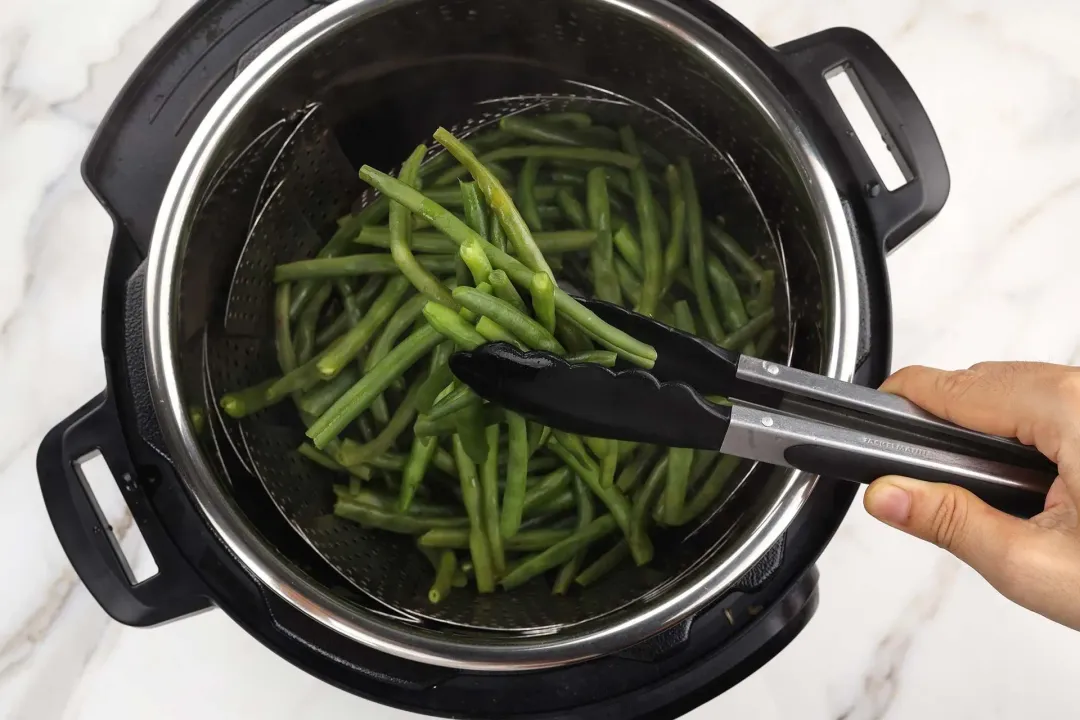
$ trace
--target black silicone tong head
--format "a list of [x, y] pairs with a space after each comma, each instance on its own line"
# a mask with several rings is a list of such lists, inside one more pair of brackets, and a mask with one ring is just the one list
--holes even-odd
[[720, 450], [730, 419], [730, 408], [709, 402], [684, 382], [660, 382], [652, 373], [638, 369], [610, 369], [594, 363], [571, 363], [548, 352], [536, 351], [523, 353], [507, 343], [492, 343], [473, 351], [454, 353], [449, 362], [455, 376], [480, 395], [520, 414], [537, 418], [548, 425], [572, 433], [655, 444]]
[[[1000, 509], [1022, 517], [1039, 513], [1057, 468], [1034, 450], [1011, 440], [975, 433], [930, 416], [899, 397], [729, 351], [625, 309], [590, 299], [586, 305], [604, 320], [656, 348], [659, 356], [651, 371], [622, 366], [610, 369], [593, 364], [572, 364], [547, 352], [520, 352], [506, 344], [492, 344], [450, 357], [452, 372], [481, 396], [548, 425], [580, 434], [672, 446], [719, 450], [732, 455], [865, 484], [882, 475], [897, 474], [964, 486]], [[730, 406], [710, 402], [703, 395], [728, 396]]]

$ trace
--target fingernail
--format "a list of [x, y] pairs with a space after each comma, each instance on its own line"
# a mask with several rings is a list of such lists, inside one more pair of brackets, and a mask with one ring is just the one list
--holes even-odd
[[868, 512], [875, 517], [884, 522], [895, 525], [905, 525], [909, 518], [911, 507], [911, 497], [907, 491], [895, 485], [884, 483], [871, 485], [864, 499], [864, 504]]

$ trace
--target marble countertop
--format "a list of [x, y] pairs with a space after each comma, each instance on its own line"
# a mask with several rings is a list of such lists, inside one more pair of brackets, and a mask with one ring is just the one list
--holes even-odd
[[[364, 702], [315, 680], [274, 656], [217, 611], [152, 630], [131, 630], [108, 620], [77, 580], [54, 536], [39, 494], [33, 458], [44, 432], [103, 387], [98, 304], [112, 225], [80, 180], [79, 166], [84, 149], [121, 84], [154, 42], [192, 3], [188, 0], [5, 0], [0, 5], [0, 330], [0, 545], [7, 549], [0, 560], [0, 715], [31, 720], [119, 718], [405, 718], [409, 715]], [[723, 5], [771, 44], [842, 24], [865, 30], [881, 43], [911, 81], [934, 121], [952, 169], [952, 195], [941, 217], [889, 259], [895, 310], [894, 366], [917, 362], [955, 368], [985, 359], [1029, 359], [1080, 364], [1080, 240], [1076, 232], [1080, 198], [1080, 4], [1057, 0], [905, 0], [894, 2], [733, 0]], [[981, 578], [944, 553], [878, 525], [856, 505], [819, 561], [821, 605], [809, 627], [770, 664], [731, 691], [690, 714], [690, 718], [837, 720], [1074, 717], [1080, 714], [1075, 688], [1080, 672], [1080, 637], [999, 598]], [[110, 509], [115, 525], [124, 528], [123, 508]]]

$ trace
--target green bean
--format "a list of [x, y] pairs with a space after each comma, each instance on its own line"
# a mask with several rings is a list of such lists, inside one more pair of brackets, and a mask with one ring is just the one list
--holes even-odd
[[[563, 465], [557, 458], [550, 456], [539, 456], [537, 457], [530, 457], [528, 464], [528, 472], [532, 474], [549, 472]], [[500, 455], [500, 461], [504, 463], [508, 459], [508, 455]]]
[[417, 408], [420, 413], [426, 413], [430, 411], [439, 394], [453, 381], [453, 376], [449, 366], [449, 358], [455, 350], [454, 342], [446, 341], [437, 346], [430, 359], [427, 377], [421, 385], [417, 399]]
[[740, 349], [747, 343], [751, 341], [767, 328], [773, 321], [775, 317], [775, 311], [770, 308], [762, 313], [752, 318], [744, 325], [726, 337], [723, 343], [719, 343], [724, 347], [730, 349]]
[[[403, 455], [389, 451], [370, 460], [368, 466], [372, 468], [397, 472], [401, 472], [404, 468], [407, 458]], [[340, 452], [355, 453], [357, 448], [361, 447], [361, 443], [358, 443], [348, 438], [339, 441]]]
[[[294, 350], [298, 364], [306, 363], [311, 357], [314, 350], [316, 334], [316, 327], [322, 310], [333, 291], [333, 285], [325, 283], [316, 288], [299, 316], [296, 325], [296, 332], [294, 342]], [[288, 372], [295, 372], [295, 367]]]
[[[416, 252], [440, 255], [452, 255], [458, 253], [458, 246], [451, 240], [439, 232], [413, 231], [411, 235], [411, 249]], [[390, 235], [389, 228], [385, 226], [367, 226], [355, 238], [356, 243], [364, 246], [385, 249], [390, 249]]]
[[765, 270], [762, 274], [755, 292], [755, 296], [748, 301], [746, 305], [747, 312], [752, 315], [756, 315], [761, 313], [772, 307], [775, 282], [775, 272], [772, 270]]
[[632, 268], [638, 277], [642, 277], [644, 272], [642, 254], [640, 247], [629, 226], [623, 225], [616, 232], [613, 237], [613, 244], [627, 265]]
[[[576, 455], [573, 449], [575, 438], [565, 433], [553, 431], [554, 438], [548, 446], [567, 463], [605, 505], [629, 541], [636, 564], [643, 565], [651, 560], [654, 549], [646, 534], [631, 538], [631, 505], [627, 498], [617, 487], [605, 488], [600, 485], [598, 468], [589, 458]], [[575, 443], [580, 447], [580, 439]]]
[[567, 361], [573, 363], [589, 363], [602, 365], [606, 367], [614, 367], [617, 359], [617, 354], [611, 351], [595, 350], [571, 354], [566, 357]]
[[[467, 138], [467, 145], [475, 152], [483, 152], [509, 144], [515, 140], [514, 136], [499, 129], [495, 128], [484, 131], [475, 132]], [[443, 151], [435, 156], [420, 168], [420, 178], [427, 178], [436, 173], [444, 170], [456, 162], [455, 158], [447, 152]]]
[[[530, 515], [549, 504], [555, 498], [568, 489], [572, 478], [572, 471], [566, 467], [562, 467], [539, 479], [523, 492], [521, 506], [524, 515]], [[503, 516], [507, 514], [507, 505], [516, 501], [504, 488], [503, 505]], [[516, 528], [521, 526], [519, 517], [514, 533], [508, 534], [506, 524], [501, 525], [504, 538], [513, 537], [517, 532]], [[508, 474], [506, 487], [510, 488], [510, 478]], [[525, 481], [522, 486], [527, 485]]]
[[756, 342], [756, 347], [757, 353], [761, 356], [765, 356], [770, 350], [778, 335], [776, 328], [770, 325], [763, 332]]
[[456, 556], [452, 550], [445, 550], [440, 556], [438, 569], [434, 580], [428, 594], [429, 603], [437, 604], [444, 600], [450, 592], [457, 567]]
[[601, 457], [600, 476], [601, 485], [606, 488], [610, 488], [614, 485], [619, 455], [619, 442], [616, 440], [609, 440], [607, 450]]
[[688, 303], [684, 300], [679, 300], [674, 304], [675, 328], [692, 335], [697, 335], [697, 329], [695, 321]]
[[586, 185], [586, 181], [585, 177], [571, 169], [555, 167], [550, 173], [550, 181], [556, 185], [577, 187]]
[[[337, 318], [317, 334], [315, 340], [315, 348], [323, 349], [345, 333], [354, 323], [348, 313], [341, 313]], [[386, 277], [382, 275], [373, 275], [367, 277], [362, 287], [353, 297], [351, 305], [361, 314], [370, 304], [381, 290]]]
[[541, 162], [538, 158], [527, 158], [523, 164], [518, 178], [517, 195], [517, 201], [521, 206], [521, 213], [532, 232], [538, 232], [543, 229], [542, 222], [538, 209], [536, 190], [536, 184]]
[[[435, 301], [454, 309], [458, 308], [451, 298], [447, 289], [435, 276], [429, 266], [430, 259], [419, 260], [413, 255], [410, 245], [410, 236], [412, 229], [412, 220], [410, 210], [399, 203], [392, 201], [389, 222], [391, 239], [390, 246], [392, 259], [399, 270], [420, 293]], [[417, 185], [419, 166], [426, 151], [426, 146], [420, 144], [403, 164], [399, 177], [400, 181], [411, 188]]]
[[350, 423], [368, 408], [371, 402], [418, 360], [438, 344], [442, 337], [436, 329], [425, 327], [414, 332], [394, 348], [326, 411], [307, 431], [307, 436], [313, 440], [316, 447], [321, 449]]
[[563, 447], [573, 455], [583, 467], [589, 467], [598, 472], [599, 466], [592, 457], [589, 452], [580, 436], [573, 434], [560, 431], [553, 429], [553, 434], [559, 445]]
[[498, 298], [481, 292], [474, 288], [460, 287], [454, 290], [454, 298], [465, 307], [480, 315], [489, 317], [531, 348], [545, 350], [559, 354], [565, 354], [563, 347], [544, 326], [516, 309], [510, 304]]
[[399, 307], [386, 323], [379, 337], [364, 360], [364, 372], [367, 372], [392, 349], [404, 332], [409, 329], [421, 314], [424, 306], [428, 300], [427, 296], [421, 294], [412, 297]]
[[404, 512], [408, 511], [413, 501], [414, 496], [422, 481], [429, 465], [434, 457], [438, 448], [438, 438], [431, 437], [427, 438], [414, 436], [409, 454], [402, 471], [402, 477], [398, 507], [399, 511]]
[[511, 569], [501, 580], [501, 585], [508, 590], [521, 585], [533, 578], [567, 561], [575, 555], [586, 550], [590, 544], [618, 529], [618, 525], [611, 515], [605, 514], [564, 540], [537, 554], [529, 557]]
[[[598, 458], [602, 458], [607, 455], [610, 445], [610, 441], [604, 438], [589, 436], [583, 438], [589, 451]], [[600, 468], [600, 462], [596, 465]]]
[[280, 369], [283, 374], [288, 373], [297, 366], [297, 358], [290, 327], [289, 309], [291, 305], [291, 293], [292, 285], [288, 283], [282, 283], [277, 288], [275, 299], [275, 342], [277, 357]]
[[712, 472], [694, 496], [686, 505], [679, 524], [684, 524], [695, 518], [711, 506], [724, 488], [729, 479], [741, 462], [740, 458], [733, 456], [724, 456], [716, 465]]
[[[561, 529], [546, 528], [534, 530], [524, 530], [518, 533], [514, 538], [506, 539], [504, 543], [506, 551], [515, 552], [538, 552], [546, 549], [570, 536], [573, 531], [568, 529]], [[469, 538], [468, 530], [457, 528], [435, 529], [418, 537], [418, 542], [422, 547], [429, 548], [468, 549]]]
[[314, 346], [316, 350], [324, 349], [348, 330], [350, 326], [350, 321], [347, 313], [340, 313], [334, 320], [327, 324], [320, 330], [316, 333]]
[[[589, 490], [582, 480], [575, 478], [574, 483], [574, 493], [578, 504], [577, 525], [577, 531], [584, 531], [595, 518], [595, 509]], [[585, 558], [586, 550], [582, 549], [563, 564], [556, 577], [553, 587], [553, 594], [564, 595], [568, 590]]]
[[548, 123], [540, 122], [538, 118], [532, 118], [519, 115], [505, 116], [500, 120], [499, 127], [504, 131], [519, 138], [540, 143], [577, 146], [584, 144], [572, 131]]
[[664, 288], [668, 287], [673, 283], [676, 272], [684, 266], [686, 254], [686, 214], [687, 208], [685, 199], [683, 195], [679, 172], [675, 166], [669, 165], [664, 172], [669, 195], [671, 222], [671, 231], [669, 243], [665, 251], [664, 262], [665, 273], [664, 282]]
[[[671, 236], [672, 228], [671, 222], [666, 211], [658, 198], [654, 195], [652, 204], [656, 222], [659, 237], [667, 238]], [[664, 260], [663, 252], [661, 252], [661, 265]], [[662, 189], [663, 185], [661, 184], [658, 189]]]
[[588, 587], [616, 568], [626, 558], [630, 555], [629, 545], [626, 540], [622, 539], [581, 572], [575, 579], [575, 583], [583, 587]]
[[669, 475], [669, 457], [665, 456], [654, 466], [644, 484], [636, 493], [633, 501], [631, 519], [631, 533], [628, 539], [632, 549], [636, 540], [647, 536], [647, 530], [646, 523], [649, 518], [649, 513], [661, 488], [664, 484]]
[[494, 588], [494, 579], [489, 542], [484, 531], [479, 480], [474, 462], [467, 453], [460, 437], [456, 435], [453, 438], [453, 452], [459, 475], [463, 503], [466, 509], [470, 530], [470, 552], [477, 584], [478, 591], [482, 593], [492, 592]]
[[488, 424], [485, 420], [485, 415], [483, 407], [479, 405], [472, 405], [448, 416], [454, 423], [457, 435], [460, 439], [466, 451], [475, 464], [481, 465], [485, 462], [489, 449], [486, 436], [485, 429]]
[[594, 345], [588, 334], [572, 319], [563, 316], [556, 324], [556, 337], [570, 353], [579, 353], [590, 352], [594, 350]]
[[494, 342], [502, 342], [510, 344], [522, 352], [526, 352], [530, 349], [511, 333], [494, 321], [488, 317], [484, 316], [479, 319], [476, 325], [477, 332], [484, 336], [487, 341]]
[[618, 279], [622, 293], [633, 303], [639, 304], [642, 293], [642, 288], [641, 284], [628, 263], [620, 259], [615, 259], [615, 265], [616, 275]]
[[733, 278], [716, 256], [709, 256], [706, 267], [709, 278], [719, 300], [723, 316], [722, 320], [725, 327], [732, 332], [745, 325], [748, 321], [747, 313], [741, 295]]
[[524, 301], [503, 270], [494, 270], [489, 276], [488, 280], [492, 287], [495, 296], [510, 304], [518, 310], [522, 312], [527, 312], [527, 307]]
[[469, 522], [468, 518], [407, 515], [345, 500], [338, 500], [334, 506], [334, 514], [367, 527], [402, 534], [419, 535], [435, 528], [453, 528], [467, 526]]
[[[475, 182], [461, 180], [456, 197], [462, 201], [464, 208], [466, 223], [478, 234], [484, 239], [490, 241], [491, 237], [486, 204], [480, 191]], [[456, 195], [452, 193], [441, 193], [452, 198]], [[432, 197], [438, 202], [445, 204], [443, 200]], [[428, 192], [429, 196], [436, 192], [433, 190]]]
[[[363, 505], [389, 512], [397, 512], [397, 501], [395, 497], [362, 487], [355, 487], [340, 485], [334, 485], [333, 490], [336, 499], [343, 500], [353, 504]], [[451, 517], [460, 519], [460, 507], [431, 502], [416, 501], [408, 514], [419, 517]], [[461, 526], [459, 521], [458, 525], [447, 527], [457, 527]]]
[[[657, 214], [647, 173], [644, 164], [640, 163], [631, 170], [631, 183], [634, 190], [635, 205], [638, 218], [638, 226], [641, 236], [643, 275], [641, 299], [636, 308], [638, 312], [651, 316], [655, 314], [664, 283], [664, 259], [662, 254], [657, 221]], [[639, 155], [638, 144], [633, 132], [629, 127], [622, 127], [619, 132], [624, 151], [635, 156]]]
[[631, 493], [641, 481], [660, 452], [655, 448], [647, 447], [638, 452], [632, 461], [622, 469], [616, 480], [616, 487], [625, 494]]
[[[648, 369], [655, 363], [656, 349], [635, 339], [626, 333], [609, 325], [560, 289], [556, 288], [555, 296], [556, 308], [563, 315], [575, 321], [593, 337], [610, 349], [620, 353], [629, 361]], [[469, 237], [478, 237], [470, 228], [440, 206], [425, 199], [422, 195], [392, 178], [365, 165], [360, 171], [360, 177], [378, 190], [409, 207], [412, 211], [429, 218], [441, 230], [459, 244]], [[484, 249], [494, 266], [505, 271], [514, 282], [524, 286], [531, 281], [532, 271], [514, 258], [491, 245], [485, 243]]]
[[201, 435], [206, 423], [206, 417], [205, 410], [201, 405], [193, 404], [188, 407], [188, 415], [192, 428], [196, 435]]
[[386, 287], [365, 314], [363, 320], [336, 341], [317, 358], [315, 363], [317, 372], [321, 377], [329, 379], [335, 376], [344, 369], [349, 362], [353, 360], [374, 335], [389, 319], [402, 298], [409, 289], [409, 281], [403, 277], [395, 277], [387, 283]]
[[518, 532], [525, 509], [527, 492], [527, 477], [529, 454], [528, 426], [524, 418], [516, 413], [507, 413], [508, 433], [508, 455], [506, 477], [500, 521], [501, 537], [512, 538]]
[[482, 498], [482, 512], [485, 534], [488, 538], [494, 572], [500, 577], [506, 570], [505, 555], [500, 527], [500, 510], [498, 481], [499, 477], [498, 451], [500, 427], [497, 423], [486, 428], [486, 437], [488, 452], [480, 471], [480, 483]]
[[474, 242], [470, 241], [461, 245], [460, 250], [460, 254], [471, 274], [476, 285], [487, 282], [488, 277], [492, 270], [492, 266], [478, 240]]
[[374, 275], [367, 278], [355, 296], [355, 301], [358, 308], [362, 311], [366, 311], [376, 299], [382, 290], [386, 277], [379, 275]]
[[556, 319], [554, 299], [554, 283], [549, 275], [537, 273], [533, 276], [530, 288], [534, 313], [541, 324], [551, 335], [553, 340], [556, 324]]
[[579, 200], [568, 190], [564, 189], [560, 189], [556, 194], [556, 202], [562, 213], [573, 226], [579, 229], [584, 229], [589, 227], [589, 223], [586, 214], [586, 210]]
[[[515, 206], [509, 194], [502, 185], [465, 145], [443, 128], [439, 128], [434, 135], [435, 139], [454, 155], [473, 176], [491, 207], [496, 213], [519, 259], [528, 267], [535, 271], [544, 272], [553, 276], [551, 268], [532, 238], [530, 230]], [[494, 160], [500, 158], [488, 158]]]
[[679, 158], [680, 180], [686, 203], [688, 245], [691, 276], [700, 315], [704, 323], [707, 337], [718, 344], [726, 337], [712, 301], [706, 273], [706, 260], [702, 224], [702, 214], [692, 170], [687, 158]]
[[431, 409], [427, 416], [431, 420], [437, 420], [470, 406], [480, 404], [483, 400], [466, 385], [457, 386], [448, 394], [443, 396]]
[[760, 283], [764, 271], [761, 265], [754, 260], [738, 243], [733, 237], [716, 224], [708, 223], [707, 228], [708, 235], [714, 242], [748, 278], [755, 285]]
[[702, 450], [696, 452], [694, 460], [690, 472], [690, 481], [691, 485], [695, 485], [713, 465], [720, 454], [718, 451], [708, 451]]
[[[638, 158], [619, 151], [590, 147], [572, 147], [553, 145], [527, 145], [503, 147], [480, 155], [477, 161], [484, 164], [506, 160], [534, 158], [545, 160], [556, 160], [587, 165], [594, 164], [613, 165], [631, 170], [639, 164]], [[447, 184], [471, 169], [452, 168], [438, 177], [432, 185], [439, 186]], [[451, 150], [461, 163], [468, 167], [460, 154]], [[438, 131], [435, 139], [443, 144]], [[450, 134], [440, 128], [445, 135]]]
[[[598, 233], [587, 230], [560, 230], [533, 234], [533, 239], [543, 253], [555, 255], [589, 249], [598, 241]], [[458, 252], [458, 245], [452, 240], [441, 233], [429, 232], [414, 232], [412, 236], [413, 249], [420, 252], [442, 255], [450, 255]], [[389, 247], [389, 236], [388, 229], [384, 227], [367, 227], [357, 237], [357, 242], [373, 247]]]
[[607, 185], [607, 179], [604, 169], [598, 167], [590, 170], [586, 178], [586, 201], [589, 226], [597, 232], [597, 239], [591, 249], [590, 262], [595, 294], [601, 300], [621, 305], [622, 299], [618, 279], [614, 267], [614, 250], [611, 225], [610, 202]]
[[[345, 217], [332, 237], [316, 256], [320, 258], [331, 258], [348, 252], [351, 238], [355, 236], [364, 225], [376, 223], [386, 216], [389, 206], [387, 198], [379, 197], [357, 213]], [[298, 283], [292, 293], [290, 312], [290, 317], [296, 320], [319, 284], [314, 280], [305, 280]]]
[[257, 385], [237, 391], [227, 393], [220, 399], [220, 406], [232, 418], [241, 418], [263, 409], [277, 401], [273, 399], [269, 391], [278, 379], [273, 378]]
[[362, 316], [362, 310], [356, 300], [354, 287], [350, 278], [339, 278], [334, 280], [334, 287], [337, 291], [343, 307], [343, 313], [348, 319], [350, 326], [354, 325], [360, 321]]
[[[457, 345], [467, 350], [473, 350], [486, 342], [485, 338], [477, 332], [473, 326], [456, 313], [443, 306], [429, 302], [424, 308], [423, 313], [432, 327], [440, 333], [453, 341]], [[469, 288], [480, 294], [474, 288]], [[461, 289], [456, 287], [455, 292]]]
[[338, 472], [345, 472], [346, 468], [331, 457], [305, 442], [297, 448], [297, 452], [302, 456], [327, 469]]
[[536, 422], [527, 421], [528, 447], [528, 453], [531, 458], [540, 448], [544, 446], [550, 437], [551, 429]]
[[668, 450], [667, 465], [667, 479], [664, 492], [665, 513], [664, 520], [666, 524], [672, 525], [677, 523], [682, 514], [689, 481], [690, 473], [695, 454], [693, 449], [685, 448], [672, 448]]
[[[501, 251], [506, 251], [507, 244], [505, 231], [496, 213], [492, 209], [489, 225], [491, 228], [491, 238], [490, 242]], [[542, 246], [540, 251], [545, 252]], [[536, 240], [534, 235], [534, 241]]]
[[555, 517], [561, 516], [576, 506], [576, 502], [573, 493], [569, 490], [563, 490], [553, 496], [543, 505], [535, 505], [526, 507], [525, 515], [528, 519], [523, 521], [522, 528], [528, 529], [548, 523]]
[[[699, 450], [694, 453], [693, 461], [690, 468], [689, 480], [687, 485], [688, 491], [696, 487], [698, 483], [713, 467], [720, 453], [715, 451], [707, 451]], [[667, 525], [678, 524], [682, 521], [672, 523], [667, 521], [666, 499], [662, 495], [655, 504], [652, 515], [655, 522]], [[681, 513], [676, 517], [681, 518]]]
[[[463, 194], [461, 185], [471, 184], [476, 185], [471, 181], [459, 180], [459, 187], [433, 187], [422, 190], [429, 199], [446, 207], [453, 207], [462, 206], [466, 222], [490, 242], [490, 238], [487, 234], [486, 230], [482, 231], [469, 217], [469, 204]], [[538, 185], [535, 189], [539, 201], [550, 201], [554, 199], [557, 188], [552, 185]], [[510, 174], [495, 172], [501, 182], [505, 183], [510, 176]], [[484, 228], [490, 228], [490, 221], [485, 208]], [[478, 193], [481, 209], [486, 207], [482, 194]], [[488, 168], [492, 169], [489, 164]]]
[[[441, 436], [453, 434], [458, 428], [462, 420], [462, 410], [443, 418], [433, 421], [424, 416], [419, 417], [414, 425], [414, 434], [422, 436]], [[482, 413], [482, 426], [504, 421], [506, 413], [501, 407], [485, 403], [480, 409]], [[466, 408], [466, 412], [472, 408]]]
[[391, 449], [399, 436], [409, 428], [416, 414], [416, 395], [419, 385], [411, 389], [381, 432], [372, 440], [356, 448], [354, 452], [349, 453], [341, 458], [344, 465], [354, 465], [367, 463]]
[[[396, 273], [400, 270], [392, 254], [361, 254], [322, 259], [303, 260], [279, 265], [275, 268], [274, 281], [281, 282], [317, 278], [333, 278]], [[446, 255], [428, 255], [415, 258], [420, 267], [429, 273], [446, 274], [453, 271], [454, 257]]]

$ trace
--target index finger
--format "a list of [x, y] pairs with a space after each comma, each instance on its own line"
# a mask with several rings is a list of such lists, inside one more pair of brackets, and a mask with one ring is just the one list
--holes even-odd
[[1062, 447], [1080, 448], [1080, 374], [1075, 368], [1044, 363], [1016, 362], [990, 362], [977, 364], [966, 370], [948, 371], [913, 365], [899, 371], [882, 383], [881, 390], [903, 396], [930, 413], [973, 430], [1016, 439], [1037, 449], [1060, 466]]

